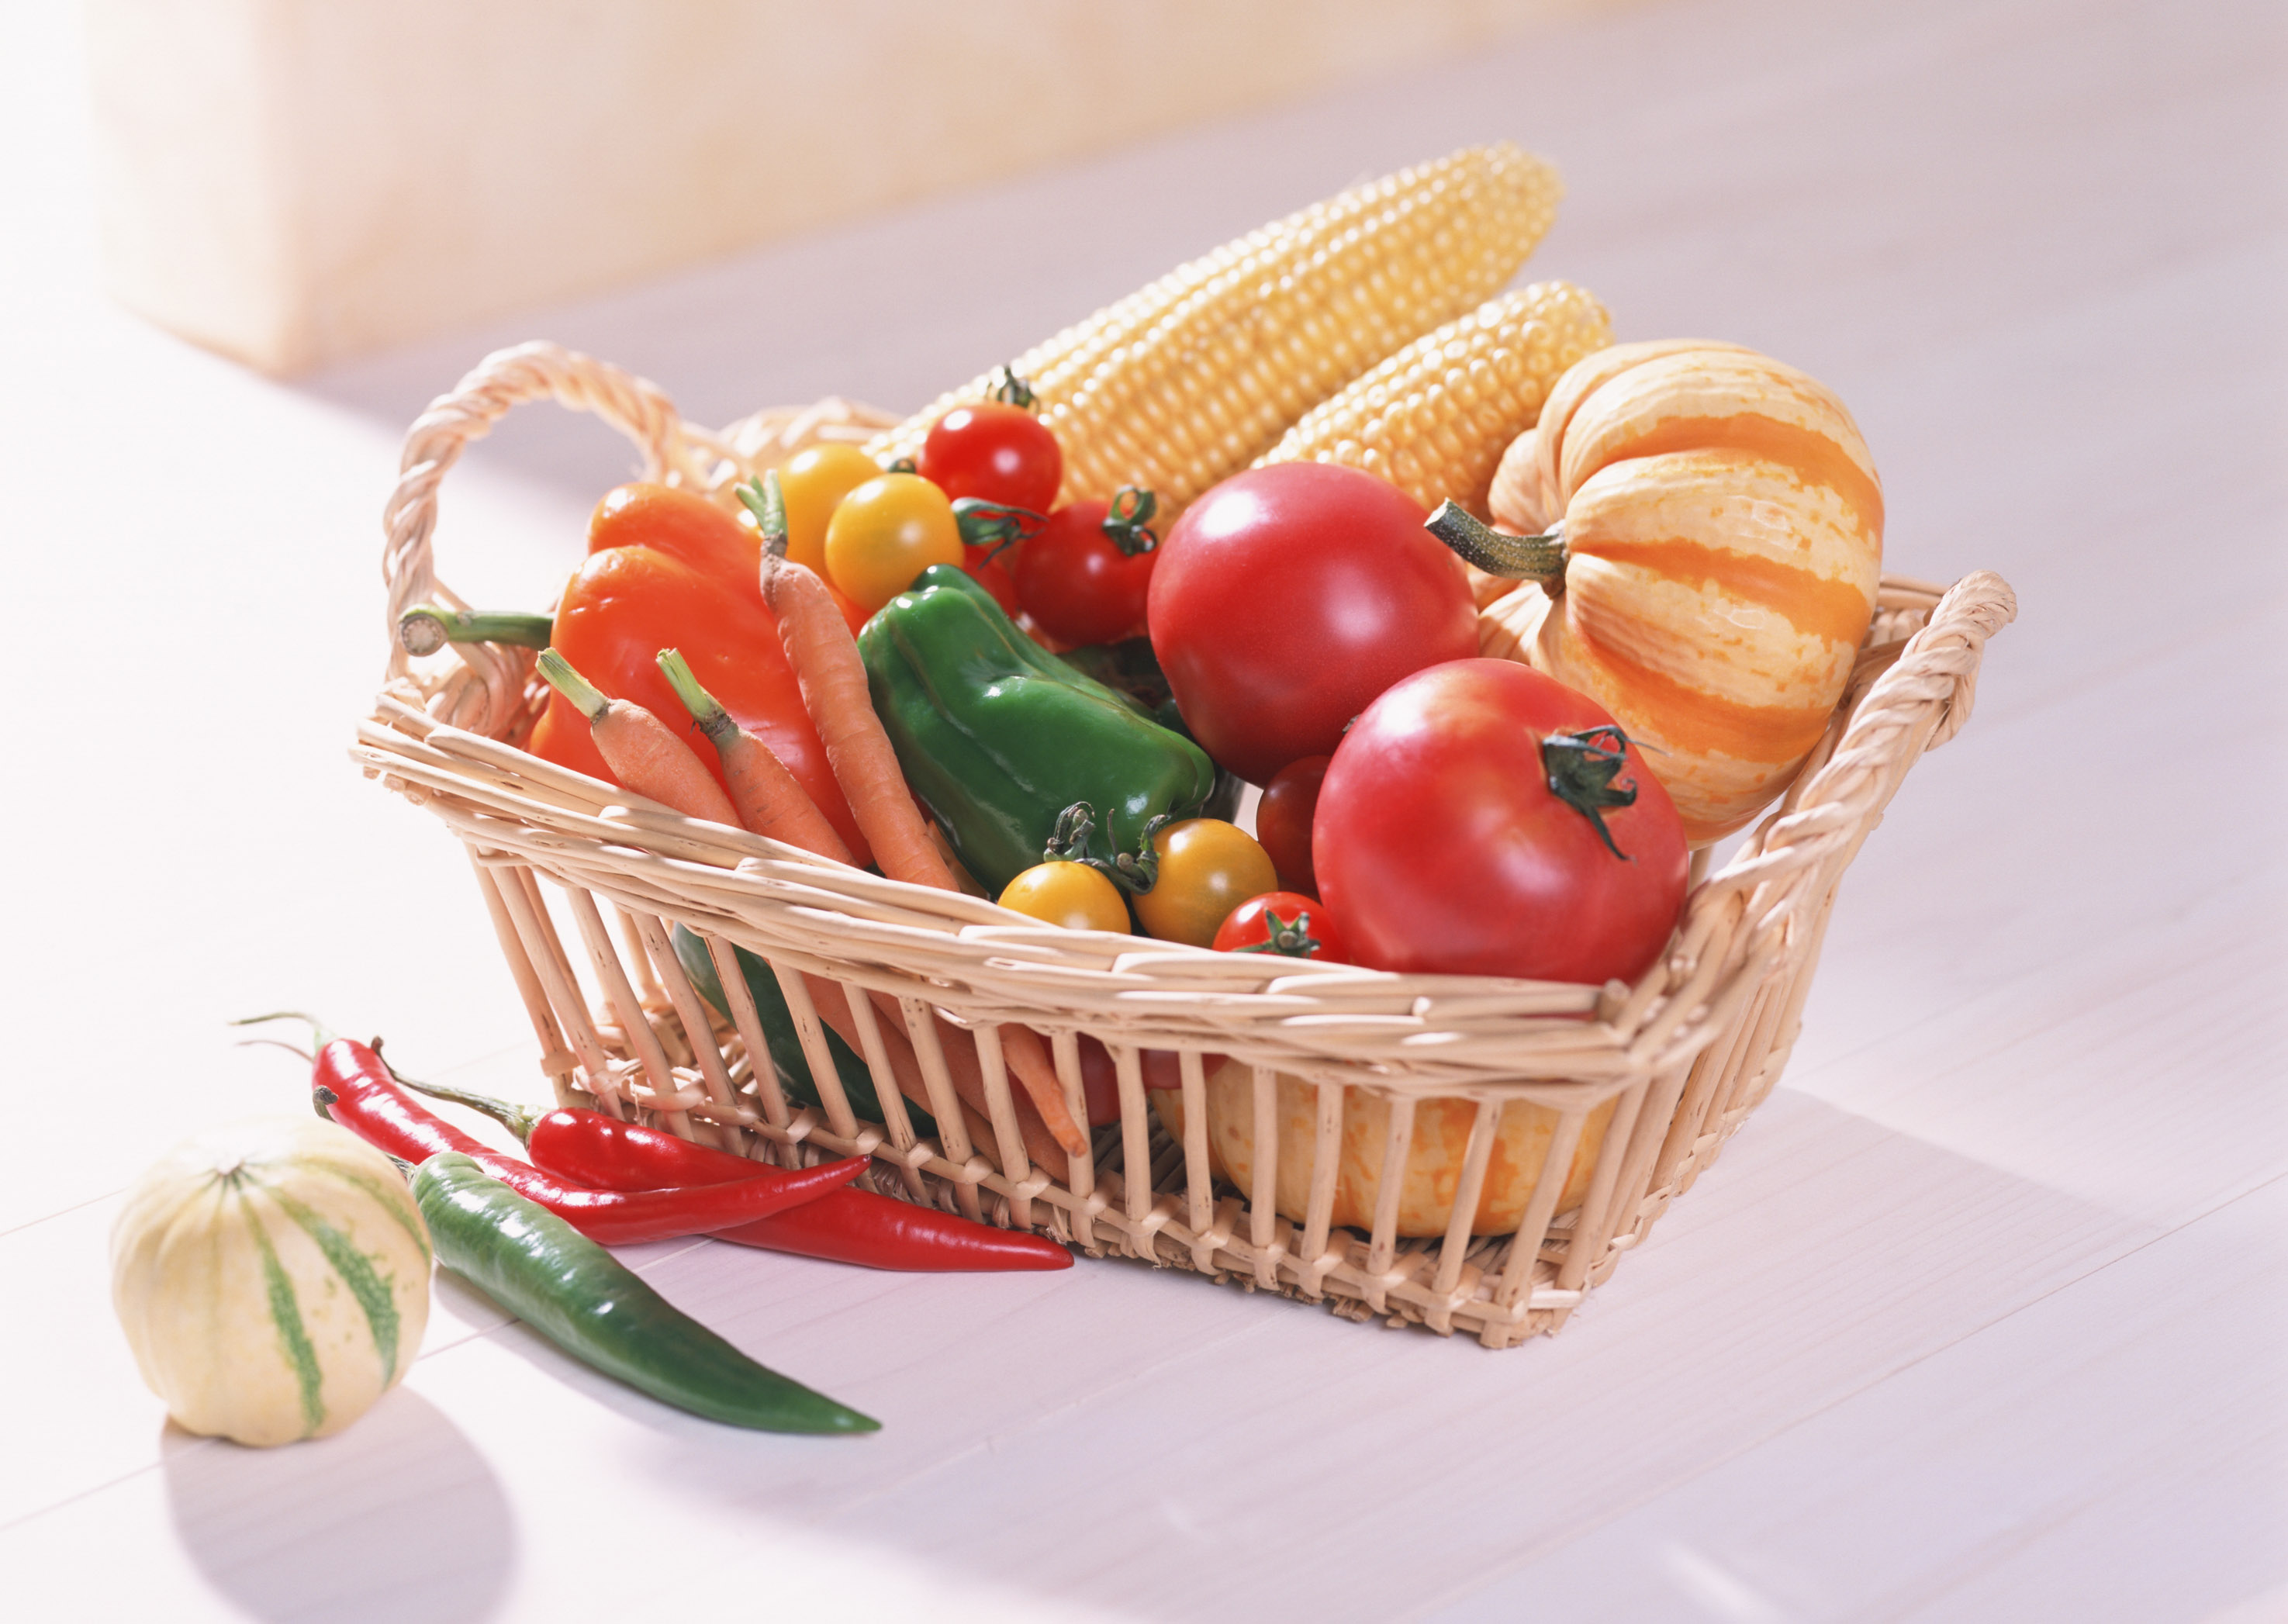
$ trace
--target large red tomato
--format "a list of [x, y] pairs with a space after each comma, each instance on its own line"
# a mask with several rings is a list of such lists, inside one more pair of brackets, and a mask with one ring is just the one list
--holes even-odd
[[1187, 725], [1214, 760], [1243, 778], [1260, 785], [1299, 757], [1332, 754], [1346, 725], [1390, 685], [1424, 667], [1474, 655], [1477, 646], [1474, 599], [1454, 556], [1424, 529], [1425, 511], [1411, 497], [1371, 475], [1336, 464], [1291, 463], [1248, 471], [1213, 487], [1184, 512], [1163, 543], [1148, 598], [1150, 639]]
[[1679, 918], [1689, 859], [1680, 821], [1666, 792], [1597, 703], [1521, 663], [1473, 658], [1424, 670], [1394, 685], [1365, 711], [1332, 756], [1314, 818], [1313, 847], [1321, 898], [1344, 924], [1354, 962], [1377, 968], [1593, 983], [1639, 976], [1660, 954]]

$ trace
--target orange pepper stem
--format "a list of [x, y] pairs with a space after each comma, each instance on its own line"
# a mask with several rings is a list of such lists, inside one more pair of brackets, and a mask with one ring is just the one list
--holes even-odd
[[1429, 516], [1425, 527], [1466, 561], [1491, 574], [1505, 578], [1536, 581], [1553, 594], [1561, 590], [1569, 557], [1561, 527], [1536, 536], [1515, 536], [1495, 530], [1449, 499]]
[[540, 674], [592, 724], [606, 711], [610, 702], [608, 697], [586, 682], [562, 655], [552, 647], [543, 650], [536, 663]]
[[553, 622], [550, 615], [519, 612], [496, 612], [464, 609], [453, 612], [433, 605], [420, 605], [406, 610], [399, 620], [398, 638], [407, 653], [417, 657], [433, 654], [451, 643], [485, 642], [545, 648], [552, 638]]

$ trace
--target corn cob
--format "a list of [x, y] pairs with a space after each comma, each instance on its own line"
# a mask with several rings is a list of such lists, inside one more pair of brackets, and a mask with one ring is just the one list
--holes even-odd
[[[1305, 410], [1410, 341], [1474, 306], [1509, 280], [1548, 227], [1561, 188], [1553, 168], [1507, 143], [1463, 151], [1354, 189], [1258, 230], [1174, 272], [1024, 353], [1011, 368], [1029, 383], [1066, 456], [1061, 501], [1109, 498], [1124, 484], [1154, 489], [1165, 521], [1209, 487], [1269, 449]], [[916, 455], [930, 425], [951, 406], [990, 394], [991, 374], [947, 395], [867, 447], [881, 460]]]
[[1566, 282], [1551, 281], [1506, 292], [1405, 347], [1308, 412], [1259, 463], [1313, 460], [1356, 467], [1395, 484], [1429, 510], [1448, 497], [1482, 517], [1494, 473], [1505, 448], [1536, 422], [1550, 389], [1575, 361], [1611, 344], [1610, 318], [1595, 297]]

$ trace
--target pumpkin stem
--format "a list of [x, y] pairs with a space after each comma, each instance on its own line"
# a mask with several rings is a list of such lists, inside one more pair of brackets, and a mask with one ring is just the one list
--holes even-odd
[[1602, 815], [1605, 810], [1632, 805], [1638, 797], [1638, 788], [1633, 782], [1616, 784], [1613, 780], [1625, 765], [1629, 741], [1617, 725], [1605, 725], [1574, 733], [1553, 733], [1544, 739], [1540, 750], [1551, 794], [1587, 818], [1611, 854], [1624, 861], [1634, 860], [1618, 849]]
[[1537, 536], [1516, 536], [1497, 531], [1449, 499], [1429, 516], [1425, 527], [1465, 560], [1488, 574], [1502, 577], [1538, 582], [1553, 595], [1561, 590], [1569, 558], [1561, 526]]

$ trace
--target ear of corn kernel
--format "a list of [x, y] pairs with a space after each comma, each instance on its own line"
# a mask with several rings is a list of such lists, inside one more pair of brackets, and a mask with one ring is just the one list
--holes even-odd
[[1374, 474], [1396, 485], [1429, 510], [1448, 498], [1483, 516], [1490, 486], [1505, 449], [1536, 422], [1551, 389], [1577, 360], [1611, 344], [1610, 318], [1595, 297], [1566, 282], [1548, 281], [1505, 293], [1410, 345], [1307, 413], [1259, 463], [1309, 460], [1343, 463]]
[[[1465, 151], [1353, 189], [1229, 243], [1049, 339], [1012, 363], [1036, 392], [1038, 413], [1061, 440], [1067, 470], [1060, 500], [1108, 499], [1124, 484], [1154, 489], [1166, 521], [1202, 492], [1269, 449], [1304, 412], [1394, 351], [1474, 306], [1508, 281], [1548, 227], [1561, 190], [1553, 168], [1506, 143]], [[867, 447], [879, 459], [915, 456], [930, 425], [950, 407], [989, 392], [983, 377], [947, 395]]]

